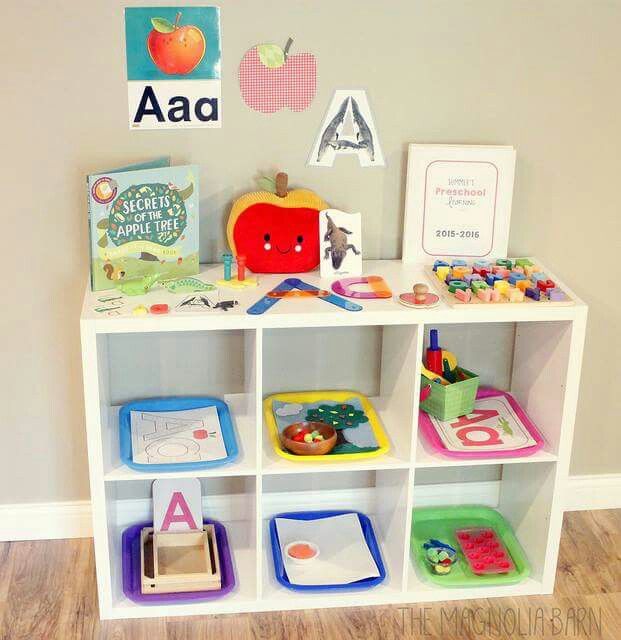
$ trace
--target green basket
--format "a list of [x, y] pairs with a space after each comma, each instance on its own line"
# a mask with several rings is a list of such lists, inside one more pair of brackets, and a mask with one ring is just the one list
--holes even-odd
[[471, 413], [473, 409], [479, 384], [479, 378], [476, 374], [458, 366], [455, 371], [460, 371], [469, 377], [464, 380], [447, 385], [431, 382], [426, 376], [421, 376], [421, 388], [429, 384], [431, 385], [431, 393], [420, 405], [420, 409], [441, 420], [445, 421]]

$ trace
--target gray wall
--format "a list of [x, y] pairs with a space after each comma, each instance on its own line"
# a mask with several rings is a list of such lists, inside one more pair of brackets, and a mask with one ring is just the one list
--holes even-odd
[[[87, 233], [84, 174], [170, 152], [175, 162], [201, 164], [202, 259], [214, 259], [223, 247], [223, 224], [232, 198], [254, 186], [253, 177], [280, 169], [289, 171], [292, 183], [314, 187], [332, 206], [363, 211], [365, 256], [399, 258], [407, 144], [412, 141], [513, 144], [518, 153], [510, 248], [513, 254], [534, 253], [567, 279], [592, 306], [572, 468], [573, 473], [621, 472], [617, 421], [619, 365], [609, 357], [620, 345], [611, 323], [619, 324], [619, 306], [604, 280], [580, 269], [583, 264], [597, 265], [597, 274], [614, 273], [613, 258], [618, 252], [618, 151], [621, 134], [619, 82], [621, 2], [598, 0], [545, 0], [537, 3], [512, 0], [385, 0], [223, 1], [223, 126], [221, 130], [130, 132], [127, 126], [122, 7], [135, 3], [112, 0], [48, 2], [5, 0], [2, 5], [5, 28], [0, 43], [3, 89], [1, 101], [4, 244], [3, 382], [0, 502], [68, 500], [88, 497], [78, 326], [81, 296], [87, 273]], [[267, 116], [251, 111], [241, 102], [236, 81], [237, 64], [247, 48], [261, 41], [285, 42], [289, 35], [295, 37], [294, 50], [315, 52], [319, 67], [318, 95], [308, 111]], [[361, 170], [354, 158], [340, 158], [334, 169], [305, 168], [305, 160], [332, 92], [337, 87], [367, 88], [388, 165], [386, 169]]]

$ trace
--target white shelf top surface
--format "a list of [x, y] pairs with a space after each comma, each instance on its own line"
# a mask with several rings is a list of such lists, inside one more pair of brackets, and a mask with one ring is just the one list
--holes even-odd
[[[258, 275], [258, 286], [240, 290], [220, 288], [216, 291], [206, 292], [207, 296], [215, 300], [238, 300], [238, 305], [227, 311], [216, 309], [197, 312], [175, 311], [176, 306], [189, 294], [172, 294], [159, 284], [142, 296], [125, 296], [116, 289], [92, 292], [87, 285], [81, 317], [83, 324], [99, 333], [168, 331], [216, 329], [238, 329], [397, 324], [569, 320], [587, 307], [573, 292], [538, 260], [532, 258], [576, 303], [562, 307], [531, 303], [499, 304], [450, 306], [441, 299], [437, 307], [429, 309], [412, 309], [397, 302], [398, 294], [411, 291], [416, 282], [430, 283], [430, 292], [435, 290], [422, 268], [395, 260], [363, 261], [363, 274], [383, 276], [393, 294], [392, 298], [367, 300], [347, 298], [363, 306], [363, 311], [351, 312], [316, 298], [281, 299], [271, 309], [260, 315], [249, 315], [246, 310], [289, 276], [298, 278], [309, 284], [331, 291], [332, 279], [321, 279], [318, 271], [301, 274], [280, 274]], [[214, 283], [223, 276], [222, 264], [202, 265], [201, 272], [197, 277], [205, 282]], [[169, 304], [169, 314], [134, 316], [132, 310], [139, 305], [149, 306], [162, 303]], [[106, 312], [96, 312], [96, 308], [111, 306], [100, 299], [121, 296], [123, 301], [116, 314], [110, 315]]]

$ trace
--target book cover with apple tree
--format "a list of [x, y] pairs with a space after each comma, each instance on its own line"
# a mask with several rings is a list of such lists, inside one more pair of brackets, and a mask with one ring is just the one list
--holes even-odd
[[162, 166], [169, 159], [161, 159], [145, 165], [137, 165], [88, 176], [88, 192], [92, 291], [110, 289], [120, 281], [157, 274], [162, 280], [197, 274], [199, 270], [199, 211], [198, 166]]

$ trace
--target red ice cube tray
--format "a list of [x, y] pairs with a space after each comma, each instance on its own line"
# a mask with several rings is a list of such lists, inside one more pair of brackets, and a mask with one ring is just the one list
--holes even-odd
[[467, 528], [455, 530], [455, 535], [465, 558], [472, 572], [477, 575], [501, 574], [510, 572], [515, 570], [515, 566], [508, 551], [503, 543], [492, 528]]

